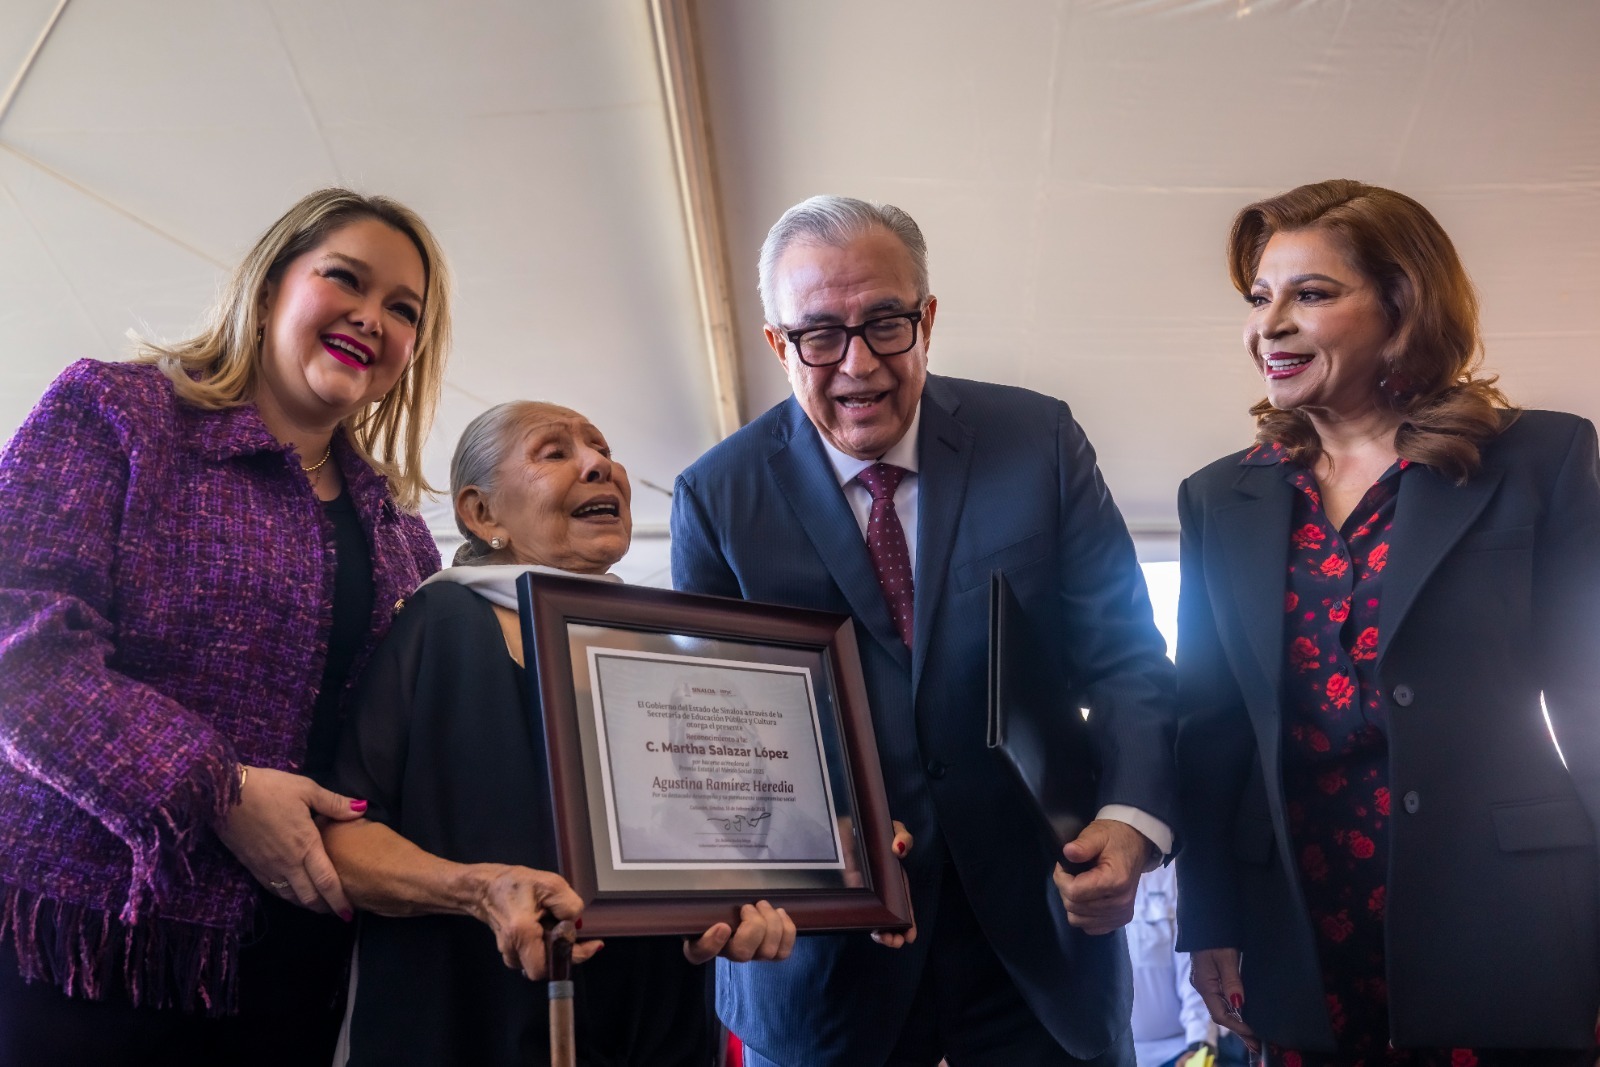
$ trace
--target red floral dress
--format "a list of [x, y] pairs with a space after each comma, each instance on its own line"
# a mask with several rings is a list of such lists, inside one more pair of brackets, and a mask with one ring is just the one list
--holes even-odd
[[1390, 1048], [1384, 934], [1389, 819], [1388, 718], [1376, 675], [1379, 611], [1400, 482], [1410, 464], [1401, 459], [1377, 480], [1338, 530], [1325, 514], [1314, 475], [1274, 445], [1254, 448], [1242, 462], [1262, 466], [1282, 464], [1286, 478], [1296, 489], [1285, 603], [1286, 658], [1283, 688], [1283, 787], [1304, 895], [1316, 933], [1327, 1006], [1339, 1051], [1331, 1055], [1269, 1046], [1269, 1063], [1286, 1067], [1499, 1067], [1582, 1063], [1582, 1054], [1500, 1050]]

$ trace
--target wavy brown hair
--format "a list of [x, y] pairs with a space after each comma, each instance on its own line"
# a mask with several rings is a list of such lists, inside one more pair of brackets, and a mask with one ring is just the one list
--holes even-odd
[[[1448, 236], [1426, 207], [1401, 193], [1351, 180], [1331, 180], [1303, 186], [1249, 205], [1236, 216], [1228, 242], [1229, 276], [1240, 293], [1249, 296], [1266, 243], [1275, 233], [1315, 229], [1328, 234], [1378, 290], [1393, 333], [1384, 353], [1384, 376], [1372, 386], [1403, 419], [1394, 443], [1401, 458], [1431, 466], [1462, 483], [1480, 468], [1480, 446], [1507, 426], [1516, 412], [1496, 385], [1497, 377], [1479, 374], [1482, 358], [1477, 294]], [[1263, 398], [1250, 409], [1257, 422], [1257, 442], [1281, 444], [1293, 458], [1310, 466], [1322, 455], [1322, 445], [1310, 418], [1298, 410], [1280, 410]]]
[[314, 248], [337, 229], [354, 222], [375, 218], [410, 239], [421, 257], [425, 275], [423, 303], [410, 363], [396, 385], [384, 396], [343, 421], [348, 440], [373, 467], [387, 477], [396, 502], [415, 511], [423, 493], [432, 490], [422, 472], [422, 451], [440, 395], [451, 336], [449, 272], [435, 238], [417, 214], [394, 200], [329, 187], [307, 195], [291, 207], [257, 241], [232, 274], [199, 334], [171, 345], [141, 341], [135, 360], [157, 364], [183, 400], [202, 409], [232, 408], [252, 402], [258, 384], [262, 295], [268, 283], [280, 279], [290, 262]]

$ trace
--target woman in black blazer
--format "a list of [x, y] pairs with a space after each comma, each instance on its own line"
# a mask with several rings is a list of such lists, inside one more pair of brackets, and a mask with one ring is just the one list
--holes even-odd
[[1232, 279], [1249, 304], [1244, 340], [1268, 393], [1255, 407], [1257, 445], [1202, 469], [1181, 486], [1182, 576], [1178, 646], [1181, 784], [1180, 947], [1193, 953], [1193, 978], [1216, 1018], [1284, 1065], [1594, 1064], [1600, 986], [1600, 469], [1594, 425], [1572, 414], [1514, 410], [1479, 367], [1476, 297], [1448, 237], [1422, 205], [1397, 193], [1351, 181], [1327, 181], [1251, 205], [1237, 216], [1229, 244]]

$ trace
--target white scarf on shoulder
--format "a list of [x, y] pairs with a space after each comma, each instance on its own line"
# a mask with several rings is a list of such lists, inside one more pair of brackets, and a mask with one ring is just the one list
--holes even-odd
[[540, 565], [491, 564], [458, 566], [441, 570], [424, 581], [419, 588], [438, 582], [450, 582], [465, 586], [491, 603], [516, 611], [519, 607], [516, 586], [517, 579], [524, 573], [535, 573], [610, 582], [621, 582], [622, 578], [610, 573], [594, 575], [577, 573]]

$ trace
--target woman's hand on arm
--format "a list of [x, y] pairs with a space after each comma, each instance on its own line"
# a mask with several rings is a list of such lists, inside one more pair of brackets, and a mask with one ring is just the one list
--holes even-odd
[[359, 819], [367, 804], [329, 791], [306, 777], [262, 767], [247, 767], [239, 801], [216, 826], [218, 836], [258, 882], [280, 896], [318, 913], [335, 912], [348, 922], [354, 915], [339, 878], [326, 852], [315, 819], [319, 816], [338, 821]]
[[[364, 910], [391, 917], [437, 914], [468, 915], [491, 928], [505, 965], [537, 981], [545, 976], [545, 922], [579, 918], [583, 901], [558, 874], [504, 863], [466, 864], [449, 861], [424, 850], [383, 823], [363, 820], [328, 824], [323, 827], [324, 841], [352, 902]], [[581, 963], [603, 948], [603, 941], [586, 941], [574, 946], [572, 962]]]
[[1239, 1035], [1254, 1054], [1260, 1053], [1260, 1041], [1242, 1018], [1244, 991], [1239, 972], [1239, 951], [1233, 948], [1199, 949], [1191, 953], [1191, 983], [1201, 995], [1213, 1020]]

